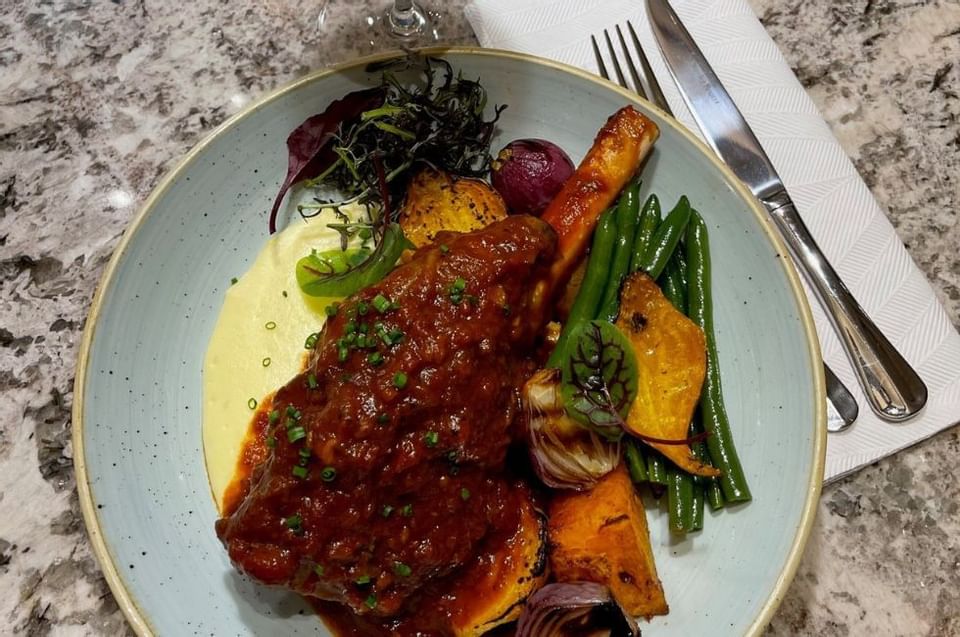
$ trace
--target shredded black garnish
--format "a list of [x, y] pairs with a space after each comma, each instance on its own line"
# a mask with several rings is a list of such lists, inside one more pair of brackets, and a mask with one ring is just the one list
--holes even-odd
[[308, 184], [337, 192], [343, 201], [330, 201], [318, 198], [315, 205], [300, 206], [301, 215], [311, 216], [326, 207], [339, 211], [340, 206], [355, 202], [382, 209], [388, 213], [371, 217], [375, 226], [388, 221], [406, 189], [412, 170], [423, 164], [458, 175], [479, 177], [487, 174], [491, 161], [490, 142], [504, 105], [495, 106], [490, 120], [484, 118], [488, 94], [478, 81], [466, 79], [445, 60], [411, 54], [405, 57], [367, 67], [369, 72], [382, 72], [380, 88], [385, 94], [382, 105], [363, 112], [359, 118], [342, 121], [333, 137], [331, 163]]

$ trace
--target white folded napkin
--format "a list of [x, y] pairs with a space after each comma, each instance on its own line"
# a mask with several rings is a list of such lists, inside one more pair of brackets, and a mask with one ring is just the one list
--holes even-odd
[[[828, 435], [825, 479], [832, 480], [924, 439], [960, 420], [960, 338], [921, 271], [916, 267], [893, 228], [781, 54], [745, 0], [675, 0], [671, 3], [749, 122], [782, 177], [813, 235], [862, 306], [926, 382], [930, 393], [926, 408], [918, 417], [903, 424], [887, 424], [872, 413], [835, 334], [815, 298], [810, 299], [825, 359], [857, 398], [861, 413], [855, 425], [844, 433]], [[598, 72], [589, 36], [631, 19], [676, 117], [698, 135], [697, 128], [670, 77], [651, 32], [642, 0], [475, 0], [466, 7], [466, 15], [482, 46], [527, 52]]]

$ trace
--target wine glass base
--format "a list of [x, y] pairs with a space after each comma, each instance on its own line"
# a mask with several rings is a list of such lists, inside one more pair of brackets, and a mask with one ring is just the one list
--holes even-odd
[[346, 3], [333, 0], [328, 0], [322, 4], [318, 19], [318, 31], [320, 38], [322, 64], [331, 64], [370, 54], [392, 50], [436, 45], [442, 41], [442, 29], [443, 15], [432, 3], [418, 0], [410, 12], [394, 13], [392, 1], [381, 11], [375, 14], [366, 13]]

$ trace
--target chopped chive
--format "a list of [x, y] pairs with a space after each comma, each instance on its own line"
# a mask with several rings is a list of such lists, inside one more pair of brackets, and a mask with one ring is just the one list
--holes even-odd
[[274, 436], [270, 436], [268, 437], [267, 437], [265, 442], [266, 442], [267, 447], [272, 448], [276, 447], [276, 439]]
[[325, 482], [330, 482], [335, 479], [337, 474], [335, 468], [328, 466], [322, 469], [321, 474], [321, 479]]
[[339, 308], [339, 303], [333, 303], [326, 306], [324, 310], [326, 316], [332, 318], [336, 316], [338, 312]]
[[411, 517], [413, 514], [413, 508], [412, 504], [407, 504], [401, 508], [401, 514], [405, 517]]
[[378, 352], [374, 352], [368, 355], [367, 360], [371, 365], [376, 366], [383, 364], [384, 360], [382, 353]]
[[438, 433], [434, 431], [428, 431], [424, 436], [424, 441], [427, 447], [434, 447], [438, 443], [439, 437]]
[[372, 303], [375, 309], [381, 314], [386, 313], [390, 308], [391, 302], [384, 295], [379, 294], [373, 298]]
[[355, 580], [355, 583], [360, 586], [367, 585], [371, 583], [371, 577], [368, 575], [362, 575]]
[[448, 292], [449, 299], [455, 304], [459, 304], [463, 300], [466, 287], [466, 283], [465, 279], [461, 277], [457, 277], [451, 285]]
[[461, 488], [460, 493], [461, 500], [468, 501], [471, 495], [470, 492], [467, 488]]
[[398, 389], [403, 389], [407, 386], [408, 379], [407, 375], [403, 372], [396, 372], [393, 377], [393, 385]]
[[323, 566], [318, 564], [316, 565], [315, 565], [313, 570], [317, 576], [322, 577], [324, 576], [325, 570]]
[[393, 566], [393, 570], [398, 576], [405, 577], [411, 575], [412, 569], [407, 565], [401, 562], [395, 562]]
[[268, 330], [273, 330], [277, 327], [277, 323], [274, 321], [269, 321], [263, 326]]
[[404, 333], [400, 330], [395, 328], [386, 334], [385, 343], [390, 346], [397, 344], [402, 341], [404, 337]]
[[441, 253], [445, 255], [449, 253], [450, 249], [446, 244], [440, 244], [439, 247]]
[[353, 333], [357, 331], [357, 323], [351, 319], [346, 324], [344, 328], [344, 333], [348, 334]]
[[303, 459], [309, 459], [311, 456], [311, 450], [307, 447], [303, 447], [298, 452], [299, 456]]
[[256, 399], [251, 397], [248, 401], [247, 405], [248, 405], [249, 409], [253, 410], [256, 409], [257, 405], [258, 404]]
[[310, 349], [314, 349], [317, 343], [319, 336], [319, 332], [309, 334], [304, 343], [304, 348], [309, 350]]
[[306, 437], [306, 432], [302, 426], [297, 425], [297, 426], [289, 428], [287, 432], [288, 441], [292, 443], [296, 442]]
[[291, 516], [284, 519], [283, 522], [286, 527], [296, 532], [302, 529], [302, 520], [301, 515], [295, 514]]
[[315, 374], [309, 373], [307, 379], [307, 385], [309, 389], [316, 389], [318, 386], [318, 382]]
[[349, 355], [349, 349], [345, 346], [340, 346], [338, 349], [338, 361], [342, 363], [346, 361]]
[[394, 510], [394, 507], [390, 505], [384, 505], [381, 510], [381, 515], [386, 518], [390, 516]]
[[294, 466], [292, 469], [292, 474], [296, 477], [301, 479], [305, 479], [308, 475], [308, 471], [306, 467], [300, 466]]
[[390, 418], [388, 414], [386, 413], [380, 413], [377, 417], [377, 422], [382, 425], [386, 424], [389, 422]]
[[361, 316], [365, 316], [369, 311], [369, 305], [365, 302], [362, 301], [357, 304], [357, 313]]
[[278, 410], [274, 409], [269, 412], [268, 417], [268, 423], [272, 425], [279, 421], [280, 415]]
[[375, 608], [377, 604], [377, 600], [376, 595], [372, 594], [365, 599], [365, 605], [371, 609]]
[[270, 357], [266, 357], [262, 359], [262, 366], [264, 367], [268, 367], [271, 363], [271, 359]]

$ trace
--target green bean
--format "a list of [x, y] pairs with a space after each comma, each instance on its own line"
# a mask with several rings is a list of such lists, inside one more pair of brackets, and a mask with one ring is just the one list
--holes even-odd
[[661, 289], [666, 297], [679, 312], [686, 314], [687, 308], [687, 289], [681, 274], [681, 267], [679, 259], [675, 257], [681, 252], [678, 250], [670, 260], [659, 281]]
[[705, 481], [704, 486], [706, 500], [709, 504], [712, 511], [717, 511], [723, 509], [726, 503], [721, 486], [718, 480], [714, 478], [710, 478]]
[[[697, 477], [696, 479], [702, 486], [706, 500], [710, 505], [711, 511], [717, 511], [721, 509], [725, 506], [722, 490], [717, 479], [710, 477]], [[712, 466], [708, 450], [704, 441], [699, 440], [691, 446], [694, 456], [705, 464]], [[694, 417], [694, 426], [691, 430], [691, 435], [696, 435], [702, 432], [702, 417], [698, 410]]]
[[[676, 262], [672, 265], [676, 270], [676, 276], [678, 276], [683, 290], [685, 291], [684, 296], [686, 299], [686, 292], [689, 283], [688, 278], [688, 269], [685, 255], [685, 251], [682, 247], [678, 247], [674, 252], [670, 262], [668, 262], [668, 271], [671, 266], [671, 262]], [[684, 311], [685, 315], [687, 313], [685, 309]]]
[[693, 528], [693, 480], [691, 475], [672, 465], [668, 469], [668, 486], [667, 490], [668, 498], [668, 516], [670, 531], [676, 533], [685, 533]]
[[666, 460], [657, 452], [651, 450], [646, 453], [648, 480], [652, 484], [665, 486], [668, 484]]
[[630, 273], [640, 270], [643, 257], [657, 228], [661, 221], [661, 213], [660, 202], [656, 195], [651, 194], [643, 205], [631, 255]]
[[707, 370], [700, 401], [703, 430], [708, 432], [707, 447], [713, 465], [723, 472], [719, 480], [725, 500], [729, 502], [742, 502], [751, 500], [751, 496], [733, 440], [723, 400], [716, 344], [713, 326], [710, 249], [706, 226], [701, 216], [694, 211], [686, 232], [686, 254], [688, 266], [688, 301], [690, 318], [704, 330], [707, 347]]
[[600, 301], [596, 315], [596, 319], [614, 322], [619, 312], [620, 290], [624, 279], [628, 273], [634, 240], [639, 218], [639, 183], [635, 182], [627, 186], [621, 195], [616, 208], [617, 235], [611, 260], [605, 289]]
[[638, 484], [643, 483], [648, 481], [647, 467], [643, 452], [639, 445], [631, 440], [627, 440], [625, 446], [625, 461], [633, 482]]
[[604, 290], [611, 256], [617, 233], [614, 209], [609, 209], [601, 215], [594, 233], [591, 250], [583, 280], [558, 341], [547, 363], [547, 367], [557, 367], [563, 355], [564, 346], [571, 328], [580, 321], [591, 320], [595, 317], [599, 302]]
[[[705, 477], [695, 476], [693, 488], [693, 511], [692, 530], [697, 531], [702, 530], [704, 518], [704, 506], [707, 488], [709, 483], [717, 484], [714, 479]], [[708, 452], [703, 441], [697, 441], [690, 446], [694, 457], [703, 462], [709, 464]], [[690, 435], [695, 436], [699, 431], [699, 412], [695, 417], [690, 429]]]
[[692, 506], [691, 531], [701, 531], [704, 525], [705, 493], [704, 485], [700, 482], [694, 481], [692, 496]]
[[657, 279], [664, 269], [684, 234], [691, 217], [691, 210], [689, 202], [685, 195], [681, 197], [677, 204], [658, 227], [640, 262], [640, 269], [648, 273], [652, 278]]

